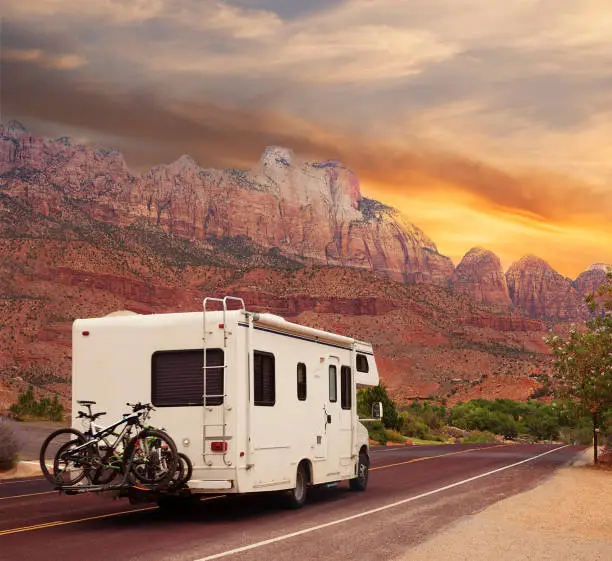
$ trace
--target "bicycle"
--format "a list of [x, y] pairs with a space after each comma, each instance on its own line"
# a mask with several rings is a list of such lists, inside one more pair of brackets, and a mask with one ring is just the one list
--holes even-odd
[[[175, 474], [179, 461], [175, 443], [165, 432], [143, 424], [155, 409], [149, 404], [128, 404], [132, 409], [132, 413], [124, 414], [123, 419], [107, 427], [97, 425], [94, 421], [106, 412], [92, 413], [90, 408], [96, 402], [83, 400], [76, 403], [88, 408], [88, 414], [80, 411], [77, 418], [89, 419], [89, 429], [84, 433], [72, 428], [59, 429], [48, 436], [41, 447], [40, 458], [41, 469], [46, 478], [59, 488], [73, 486], [87, 478], [92, 485], [104, 485], [110, 483], [118, 473], [124, 473], [124, 482], [148, 485], [154, 488], [158, 488], [170, 482]], [[52, 472], [48, 469], [45, 461], [47, 450], [68, 436], [73, 439], [60, 445], [55, 455]], [[132, 438], [132, 432], [135, 427], [142, 429]], [[114, 430], [123, 425], [122, 430], [118, 433]], [[114, 443], [110, 438], [115, 437]]]

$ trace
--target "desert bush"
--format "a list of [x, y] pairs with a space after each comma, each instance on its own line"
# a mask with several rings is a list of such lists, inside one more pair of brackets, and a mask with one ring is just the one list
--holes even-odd
[[368, 430], [369, 438], [379, 443], [384, 445], [387, 441], [387, 437], [385, 433], [385, 429], [382, 422], [377, 421], [375, 422], [368, 422], [364, 424]]
[[426, 435], [430, 432], [429, 426], [418, 418], [407, 412], [402, 412], [399, 416], [401, 423], [400, 429], [402, 434], [408, 437], [414, 437], [422, 439], [425, 439]]
[[495, 435], [488, 431], [472, 431], [470, 435], [463, 438], [462, 441], [464, 443], [491, 443], [496, 442]]
[[406, 439], [405, 438], [401, 433], [395, 430], [390, 429], [386, 429], [385, 428], [384, 433], [386, 440], [386, 442], [389, 442], [404, 443]]
[[7, 421], [0, 420], [0, 471], [5, 471], [13, 468], [17, 460], [18, 446], [17, 438], [13, 429]]
[[589, 427], [580, 427], [576, 428], [562, 427], [559, 432], [559, 437], [564, 443], [571, 444], [587, 445], [592, 445], [593, 441], [593, 430]]
[[18, 420], [24, 420], [29, 418], [46, 419], [53, 421], [61, 421], [63, 417], [63, 406], [58, 402], [57, 394], [52, 400], [43, 397], [39, 401], [35, 398], [32, 385], [26, 391], [20, 393], [18, 397], [17, 402], [11, 405], [10, 410], [14, 417]]

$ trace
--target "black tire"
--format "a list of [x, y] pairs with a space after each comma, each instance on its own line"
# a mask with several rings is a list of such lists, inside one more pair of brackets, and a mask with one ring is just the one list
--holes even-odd
[[356, 491], [365, 491], [367, 487], [369, 476], [369, 466], [370, 462], [367, 454], [363, 452], [359, 453], [359, 458], [357, 466], [357, 476], [349, 481], [349, 485], [351, 490]]
[[[106, 467], [110, 463], [116, 452], [111, 448], [101, 447], [99, 442], [96, 449], [101, 461], [101, 465], [94, 470], [91, 474], [91, 479], [93, 484], [99, 484], [103, 485], [108, 484], [115, 478], [120, 471], [118, 468]], [[120, 463], [120, 458], [115, 463]]]
[[[59, 449], [54, 459], [53, 470], [53, 483], [60, 487], [76, 485], [88, 475], [90, 471], [90, 456], [88, 448], [84, 448], [76, 454], [71, 454], [70, 451], [86, 442], [85, 437], [74, 439], [62, 445]], [[74, 456], [78, 457], [75, 460]], [[79, 459], [82, 459], [82, 463]]]
[[193, 471], [193, 466], [191, 461], [188, 456], [183, 453], [178, 453], [178, 458], [179, 460], [177, 469], [169, 484], [169, 488], [173, 490], [181, 489], [191, 478]]
[[286, 508], [296, 510], [294, 509], [299, 509], [305, 504], [307, 496], [307, 474], [304, 464], [299, 464], [296, 476], [296, 485], [295, 487], [284, 492], [284, 503]]
[[[130, 440], [124, 454], [125, 468], [132, 461], [129, 477], [139, 485], [145, 486], [151, 489], [157, 489], [168, 484], [176, 472], [178, 464], [178, 455], [175, 443], [169, 435], [161, 430], [148, 428], [143, 430]], [[153, 448], [148, 453], [142, 454], [139, 442], [152, 439]]]
[[55, 431], [48, 435], [42, 444], [39, 456], [39, 461], [42, 473], [47, 480], [55, 486], [56, 480], [54, 476], [49, 470], [46, 464], [46, 458], [54, 461], [58, 450], [68, 442], [76, 438], [86, 442], [86, 437], [82, 432], [76, 429], [68, 428], [63, 428]]

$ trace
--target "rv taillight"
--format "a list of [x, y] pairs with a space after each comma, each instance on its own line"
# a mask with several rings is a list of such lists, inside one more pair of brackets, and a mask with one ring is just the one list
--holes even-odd
[[215, 441], [211, 442], [211, 451], [214, 452], [226, 452], [227, 450], [227, 442], [223, 441]]
[[83, 336], [87, 336], [89, 335], [89, 331], [83, 331], [82, 334]]
[[220, 323], [219, 326], [220, 329], [223, 329], [224, 328], [224, 324], [222, 323]]

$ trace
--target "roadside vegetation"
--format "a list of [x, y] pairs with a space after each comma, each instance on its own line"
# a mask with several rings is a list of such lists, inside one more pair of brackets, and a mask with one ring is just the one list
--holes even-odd
[[571, 329], [566, 339], [556, 335], [545, 339], [554, 354], [554, 375], [545, 381], [546, 389], [541, 396], [536, 393], [532, 398], [553, 394], [552, 402], [546, 403], [532, 399], [525, 402], [502, 399], [491, 400], [478, 399], [456, 405], [449, 409], [440, 404], [416, 401], [406, 406], [399, 407], [392, 401], [383, 385], [359, 391], [358, 410], [361, 418], [370, 418], [372, 402], [382, 401], [384, 414], [382, 421], [366, 423], [371, 439], [382, 444], [412, 440], [416, 442], [490, 442], [503, 439], [514, 439], [524, 441], [558, 441], [587, 445], [592, 444], [594, 427], [599, 430], [602, 442], [612, 449], [612, 272], [608, 272], [607, 280], [595, 293], [586, 298], [593, 316], [585, 324]]
[[486, 400], [480, 399], [458, 404], [450, 408], [425, 401], [399, 407], [390, 399], [384, 385], [359, 391], [359, 413], [362, 418], [371, 417], [371, 403], [382, 401], [384, 414], [382, 421], [366, 422], [371, 439], [379, 443], [404, 443], [407, 439], [414, 443], [456, 442], [471, 443], [484, 443], [507, 439], [531, 442], [542, 441], [560, 441], [587, 445], [591, 443], [593, 426], [591, 415], [577, 402], [570, 400], [558, 400], [548, 404], [533, 400], [523, 402], [506, 399]]
[[32, 386], [30, 386], [27, 391], [22, 392], [18, 395], [17, 402], [10, 406], [10, 411], [13, 417], [18, 421], [35, 420], [63, 421], [63, 408], [56, 395], [52, 400], [48, 398], [42, 397], [37, 401]]
[[587, 302], [593, 315], [583, 326], [572, 328], [567, 338], [552, 336], [547, 339], [555, 358], [555, 368], [554, 383], [557, 394], [580, 405], [581, 415], [590, 414], [595, 425], [603, 433], [612, 433], [612, 272], [608, 272], [607, 280], [596, 293], [587, 297]]

